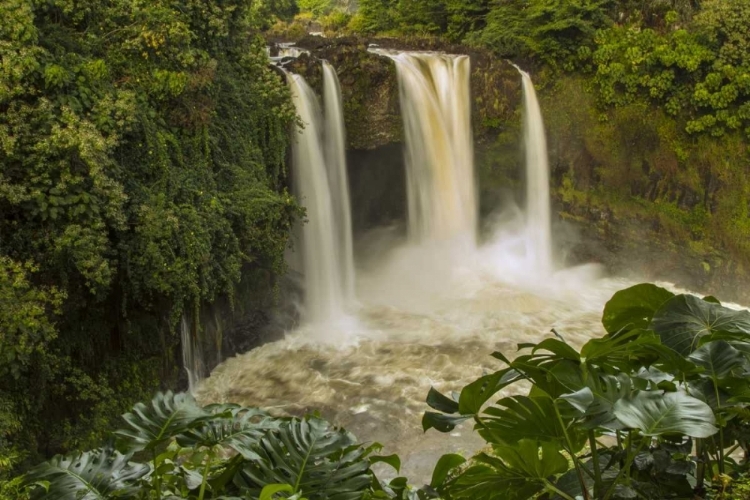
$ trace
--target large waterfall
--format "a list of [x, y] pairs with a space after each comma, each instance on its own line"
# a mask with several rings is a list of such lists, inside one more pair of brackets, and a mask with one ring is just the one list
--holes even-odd
[[301, 247], [305, 292], [304, 320], [314, 323], [323, 323], [332, 321], [343, 315], [346, 307], [353, 299], [353, 284], [354, 278], [351, 235], [351, 221], [344, 152], [343, 125], [340, 92], [335, 74], [330, 67], [324, 67], [326, 86], [326, 119], [325, 134], [323, 128], [323, 119], [317, 96], [301, 76], [294, 74], [288, 75], [293, 101], [303, 125], [293, 137], [293, 164], [294, 186], [298, 198], [307, 211], [307, 220], [301, 229]]
[[296, 131], [293, 149], [293, 185], [308, 214], [295, 248], [301, 259], [307, 299], [304, 324], [281, 340], [268, 343], [223, 362], [201, 385], [196, 396], [203, 403], [234, 401], [295, 415], [320, 407], [328, 417], [352, 431], [364, 442], [383, 442], [403, 459], [402, 474], [429, 482], [436, 454], [479, 449], [486, 444], [463, 426], [448, 436], [421, 432], [420, 420], [429, 386], [445, 392], [460, 388], [496, 366], [488, 355], [492, 351], [511, 352], [517, 343], [542, 340], [552, 328], [578, 347], [593, 334], [601, 334], [601, 308], [621, 283], [615, 280], [596, 281], [594, 269], [551, 269], [549, 190], [545, 138], [539, 108], [531, 81], [524, 75], [528, 177], [528, 208], [502, 206], [481, 244], [477, 244], [478, 208], [473, 168], [468, 57], [428, 53], [404, 53], [376, 51], [393, 59], [397, 67], [406, 144], [409, 241], [393, 226], [374, 228], [359, 241], [356, 308], [348, 309], [353, 281], [350, 226], [340, 94], [333, 68], [323, 65], [324, 114], [316, 96], [300, 76], [288, 75], [294, 103], [305, 128]]
[[541, 111], [532, 80], [529, 74], [519, 69], [522, 76], [524, 101], [524, 132], [526, 167], [526, 199], [527, 255], [530, 260], [529, 264], [541, 275], [546, 275], [552, 272], [552, 246], [548, 156], [544, 126]]
[[409, 225], [409, 237], [416, 242], [433, 242], [443, 240], [461, 240], [473, 247], [476, 239], [477, 207], [473, 160], [470, 94], [470, 60], [468, 56], [431, 53], [411, 53], [381, 52], [395, 60], [398, 74], [401, 107], [405, 129]]

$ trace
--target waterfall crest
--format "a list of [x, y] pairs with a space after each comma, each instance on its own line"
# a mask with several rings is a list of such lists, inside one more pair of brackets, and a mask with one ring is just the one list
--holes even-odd
[[472, 248], [476, 245], [477, 208], [471, 124], [470, 85], [470, 60], [468, 56], [433, 53], [404, 53], [376, 50], [394, 60], [397, 68], [401, 108], [405, 132], [405, 156], [407, 168], [408, 224], [410, 239], [417, 243], [462, 239]]
[[323, 119], [317, 96], [301, 76], [289, 73], [288, 78], [294, 105], [304, 127], [295, 129], [292, 148], [294, 184], [296, 195], [306, 210], [306, 222], [301, 229], [301, 247], [305, 292], [304, 320], [314, 323], [325, 323], [333, 321], [343, 316], [347, 305], [353, 301], [354, 276], [351, 237], [351, 220], [345, 162], [340, 90], [330, 83], [336, 75], [325, 71], [327, 80], [326, 93], [334, 96], [326, 101], [326, 109], [332, 109], [327, 117], [325, 139], [324, 143]]
[[517, 68], [522, 76], [524, 103], [524, 135], [526, 166], [526, 219], [528, 243], [527, 250], [531, 266], [543, 275], [550, 274], [553, 270], [549, 176], [548, 154], [543, 119], [534, 86], [529, 74]]

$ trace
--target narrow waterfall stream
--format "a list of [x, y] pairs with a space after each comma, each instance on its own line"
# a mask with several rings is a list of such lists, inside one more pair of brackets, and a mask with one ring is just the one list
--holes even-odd
[[325, 127], [324, 139], [325, 143], [325, 156], [333, 207], [333, 213], [337, 251], [336, 257], [340, 265], [342, 289], [345, 300], [351, 302], [354, 297], [355, 278], [352, 233], [351, 211], [346, 162], [344, 120], [340, 84], [335, 70], [327, 61], [323, 61], [323, 92]]
[[524, 103], [524, 134], [526, 165], [526, 228], [528, 239], [528, 257], [531, 265], [541, 275], [548, 275], [552, 272], [553, 266], [549, 180], [548, 154], [543, 119], [533, 83], [529, 74], [517, 68], [522, 76]]
[[[343, 255], [350, 244], [338, 229], [347, 226], [346, 201], [340, 100], [332, 67], [324, 66], [325, 125], [315, 95], [300, 76], [288, 75], [296, 108], [306, 127], [295, 135], [293, 173], [297, 194], [308, 211], [303, 230], [307, 322], [280, 341], [267, 344], [223, 362], [199, 386], [196, 397], [202, 402], [231, 402], [264, 407], [278, 414], [301, 415], [314, 410], [351, 431], [361, 440], [383, 442], [386, 453], [398, 453], [402, 459], [402, 473], [417, 483], [429, 480], [436, 458], [447, 452], [475, 452], [484, 442], [465, 425], [449, 435], [421, 431], [421, 417], [427, 407], [424, 401], [431, 385], [443, 392], [457, 390], [486, 371], [497, 370], [501, 365], [489, 355], [497, 349], [513, 357], [516, 343], [542, 340], [553, 328], [575, 345], [603, 332], [600, 322], [603, 304], [617, 290], [628, 285], [625, 280], [600, 279], [593, 268], [562, 269], [535, 281], [524, 253], [505, 251], [509, 238], [502, 227], [483, 245], [477, 246], [477, 212], [471, 135], [468, 56], [387, 52], [397, 66], [405, 128], [409, 207], [409, 239], [405, 242], [386, 229], [375, 229], [367, 238], [363, 254], [358, 254], [356, 282]], [[331, 318], [345, 312], [356, 320], [331, 343]], [[549, 201], [542, 199], [528, 223], [543, 224], [549, 235]], [[527, 142], [535, 155], [546, 158], [542, 136]], [[548, 198], [548, 189], [540, 179], [533, 179], [536, 198]], [[346, 310], [351, 297], [347, 283], [354, 283], [358, 307]], [[538, 105], [533, 122], [542, 130]]]
[[[345, 315], [346, 304], [353, 302], [353, 262], [351, 254], [351, 226], [343, 144], [343, 132], [335, 129], [343, 127], [337, 86], [330, 92], [332, 99], [326, 98], [326, 108], [331, 110], [332, 117], [325, 117], [334, 123], [326, 126], [328, 147], [324, 145], [323, 118], [317, 96], [301, 76], [289, 73], [288, 78], [295, 107], [303, 124], [292, 139], [294, 187], [299, 200], [306, 209], [307, 222], [302, 225], [301, 247], [305, 293], [304, 320], [313, 323], [333, 323]], [[332, 78], [328, 75], [329, 86]]]
[[192, 322], [188, 320], [187, 315], [183, 314], [179, 324], [182, 353], [182, 364], [187, 374], [188, 380], [188, 388], [190, 393], [194, 393], [199, 383], [205, 377], [205, 367], [201, 349], [196, 337]]

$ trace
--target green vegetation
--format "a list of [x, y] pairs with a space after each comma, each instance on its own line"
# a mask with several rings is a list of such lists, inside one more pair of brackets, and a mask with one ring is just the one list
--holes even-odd
[[[456, 455], [445, 455], [439, 463], [452, 465], [437, 489], [443, 499], [520, 499], [534, 498], [593, 499], [638, 498], [656, 499], [722, 496], [732, 489], [732, 482], [746, 471], [750, 417], [747, 413], [750, 361], [750, 311], [725, 308], [714, 298], [675, 294], [650, 284], [642, 284], [617, 292], [605, 306], [602, 321], [608, 335], [588, 341], [577, 351], [559, 335], [536, 344], [519, 344], [523, 352], [511, 361], [502, 353], [492, 354], [508, 367], [484, 376], [466, 386], [454, 400], [432, 389], [426, 402], [438, 412], [427, 412], [422, 420], [424, 428], [448, 432], [463, 420], [474, 419], [474, 429], [487, 441], [489, 448], [468, 461]], [[487, 406], [491, 398], [519, 381], [532, 384], [526, 395], [504, 397]]]
[[[127, 427], [115, 433], [116, 445], [52, 458], [5, 487], [36, 499], [79, 498], [294, 499], [509, 499], [642, 499], [693, 498], [740, 499], [746, 494], [750, 388], [750, 311], [725, 308], [715, 298], [677, 295], [651, 284], [642, 284], [617, 292], [606, 305], [601, 319], [607, 335], [590, 340], [577, 351], [558, 334], [535, 344], [519, 344], [519, 355], [511, 361], [501, 352], [492, 355], [508, 367], [481, 377], [450, 398], [431, 388], [426, 401], [435, 410], [424, 413], [423, 428], [449, 432], [462, 421], [473, 420], [475, 430], [488, 442], [485, 450], [470, 458], [447, 454], [437, 461], [430, 485], [416, 490], [402, 476], [384, 484], [373, 473], [370, 466], [379, 461], [400, 469], [399, 457], [374, 455], [381, 445], [360, 445], [352, 435], [316, 417], [276, 418], [261, 410], [223, 403], [200, 408], [188, 394], [159, 393], [148, 405], [139, 403], [123, 417]], [[488, 405], [493, 396], [520, 382], [531, 386], [525, 395], [506, 396]]]
[[[211, 499], [258, 498], [268, 500], [275, 498], [322, 499], [400, 498], [407, 486], [403, 478], [382, 484], [371, 471], [370, 465], [381, 461], [399, 469], [399, 457], [373, 455], [381, 448], [379, 444], [362, 445], [349, 433], [315, 416], [302, 418], [275, 418], [260, 410], [231, 404], [211, 405], [201, 408], [187, 394], [159, 393], [148, 406], [140, 403], [123, 416], [128, 428], [116, 432], [118, 449], [107, 447], [66, 456], [57, 456], [31, 470], [24, 479], [21, 492], [35, 499], [95, 498], [150, 499], [156, 498]], [[147, 461], [135, 461], [134, 453]]]
[[[631, 220], [635, 226], [656, 228], [645, 240], [667, 236], [670, 241], [692, 252], [691, 258], [734, 262], [719, 271], [728, 275], [745, 273], [750, 263], [750, 213], [746, 202], [750, 189], [746, 168], [750, 163], [750, 3], [744, 0], [671, 0], [655, 1], [607, 0], [516, 0], [455, 2], [451, 0], [416, 2], [390, 0], [365, 0], [347, 28], [354, 32], [395, 36], [420, 36], [487, 49], [530, 70], [540, 93], [548, 131], [555, 192], [566, 216], [591, 220], [586, 211], [615, 213], [617, 221]], [[485, 186], [510, 185], [506, 173], [515, 171], [518, 154], [508, 160], [489, 158], [494, 170], [481, 178]], [[513, 123], [487, 123], [496, 144], [488, 149], [505, 150], [514, 147], [520, 137], [512, 133]]]
[[283, 79], [268, 67], [259, 31], [267, 27], [269, 13], [285, 5], [237, 0], [207, 1], [53, 0], [46, 2], [11, 0], [0, 4], [0, 224], [0, 459], [2, 474], [42, 455], [98, 442], [120, 413], [164, 383], [173, 384], [177, 372], [175, 327], [181, 315], [196, 316], [202, 305], [223, 297], [233, 298], [239, 282], [253, 278], [256, 288], [272, 290], [272, 274], [281, 271], [289, 228], [299, 209], [285, 188], [285, 153], [294, 112]]

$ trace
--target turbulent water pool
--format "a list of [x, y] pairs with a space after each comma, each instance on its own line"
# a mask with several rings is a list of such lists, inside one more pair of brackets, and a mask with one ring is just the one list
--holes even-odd
[[284, 340], [268, 344], [225, 361], [198, 387], [197, 396], [202, 403], [231, 402], [263, 407], [279, 414], [301, 415], [318, 409], [323, 416], [349, 429], [363, 442], [377, 441], [385, 445], [384, 453], [398, 453], [403, 461], [402, 473], [417, 482], [427, 480], [438, 457], [445, 452], [473, 452], [483, 445], [467, 426], [449, 434], [421, 430], [421, 416], [427, 408], [424, 400], [431, 385], [444, 392], [458, 389], [487, 371], [494, 371], [502, 365], [489, 355], [496, 349], [512, 356], [517, 342], [539, 341], [554, 330], [576, 346], [603, 332], [600, 322], [603, 305], [615, 291], [628, 285], [624, 280], [597, 278], [595, 268], [585, 267], [565, 270], [539, 280], [518, 267], [518, 263], [491, 244], [473, 253], [464, 265], [450, 266], [445, 262], [462, 262], [449, 252], [427, 248], [399, 247], [360, 270], [357, 290], [360, 303], [354, 313], [326, 325], [305, 327], [289, 333]]
[[[473, 453], [483, 445], [466, 425], [447, 435], [432, 431], [423, 434], [421, 426], [425, 398], [432, 385], [442, 392], [456, 391], [486, 372], [502, 368], [490, 353], [500, 351], [512, 358], [518, 342], [538, 342], [555, 331], [576, 346], [604, 333], [600, 321], [603, 306], [614, 292], [631, 284], [624, 280], [599, 278], [596, 266], [557, 270], [550, 223], [547, 160], [541, 114], [529, 76], [524, 74], [528, 188], [525, 213], [513, 209], [499, 216], [491, 237], [480, 247], [476, 247], [477, 220], [470, 125], [469, 58], [442, 54], [379, 51], [394, 60], [398, 73], [405, 132], [409, 217], [407, 221], [408, 245], [384, 228], [358, 240], [356, 294], [348, 284], [355, 281], [347, 261], [351, 258], [350, 219], [339, 214], [348, 209], [346, 172], [337, 158], [343, 158], [343, 139], [329, 145], [331, 139], [343, 138], [343, 121], [335, 73], [329, 68], [323, 117], [314, 93], [299, 75], [288, 75], [298, 113], [307, 126], [298, 132], [293, 154], [299, 197], [307, 207], [310, 221], [302, 230], [301, 246], [306, 295], [302, 317], [305, 325], [284, 338], [223, 362], [195, 391], [201, 403], [230, 402], [263, 407], [278, 414], [299, 416], [314, 411], [353, 432], [362, 442], [382, 442], [385, 453], [398, 453], [402, 460], [402, 472], [416, 484], [428, 480], [437, 458], [445, 452]], [[323, 119], [336, 133], [318, 133]]]

